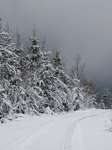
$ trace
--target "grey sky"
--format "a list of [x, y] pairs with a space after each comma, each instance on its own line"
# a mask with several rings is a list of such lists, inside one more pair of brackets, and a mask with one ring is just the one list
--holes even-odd
[[86, 73], [87, 78], [95, 82], [96, 86], [100, 89], [106, 88], [108, 87], [112, 90], [111, 80], [112, 82], [112, 70], [111, 68], [112, 62], [112, 7], [112, 0], [0, 0], [0, 16], [4, 25], [7, 21], [14, 33], [18, 24], [19, 30], [23, 39], [27, 40], [32, 35], [31, 30], [33, 26], [33, 23], [35, 23], [35, 27], [38, 29], [37, 34], [41, 41], [46, 37], [47, 45], [47, 49], [52, 50], [52, 48], [57, 48], [61, 51], [61, 55], [66, 59], [67, 59], [66, 63], [68, 68], [72, 67], [73, 61], [73, 56], [74, 58], [78, 52], [82, 58], [82, 62], [85, 62], [86, 66], [85, 75]]

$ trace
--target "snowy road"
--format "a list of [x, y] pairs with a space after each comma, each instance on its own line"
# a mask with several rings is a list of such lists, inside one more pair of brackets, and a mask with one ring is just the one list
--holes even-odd
[[112, 133], [105, 131], [105, 120], [111, 115], [110, 111], [103, 110], [99, 110], [91, 109], [93, 110], [79, 111], [73, 113], [57, 115], [48, 115], [31, 117], [27, 117], [22, 119], [18, 119], [9, 123], [4, 124], [0, 124], [0, 150], [96, 150], [104, 150], [109, 149], [107, 150], [112, 150]]

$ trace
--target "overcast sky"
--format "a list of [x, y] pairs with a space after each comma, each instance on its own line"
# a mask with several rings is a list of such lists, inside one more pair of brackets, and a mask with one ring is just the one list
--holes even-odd
[[61, 56], [65, 57], [67, 67], [70, 69], [73, 64], [73, 59], [78, 53], [81, 55], [82, 61], [86, 64], [85, 73], [88, 79], [93, 81], [98, 89], [101, 91], [105, 88], [112, 90], [112, 31], [112, 0], [0, 0], [0, 16], [4, 25], [7, 21], [9, 24], [11, 29], [16, 33], [17, 24], [22, 37], [26, 42], [32, 35], [31, 31], [34, 23], [37, 30], [37, 35], [40, 39], [41, 43], [44, 38], [46, 38], [47, 50], [52, 50], [52, 48], [58, 48], [61, 52]]

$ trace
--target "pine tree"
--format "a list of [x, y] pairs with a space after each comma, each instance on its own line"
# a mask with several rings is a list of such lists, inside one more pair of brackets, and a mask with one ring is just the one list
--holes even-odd
[[84, 94], [83, 89], [80, 85], [80, 81], [76, 78], [75, 80], [74, 78], [74, 86], [72, 88], [72, 95], [73, 99], [72, 102], [72, 106], [74, 110], [84, 109], [85, 106], [84, 103], [85, 105], [84, 100]]
[[6, 93], [4, 88], [2, 88], [4, 87], [0, 85], [0, 119], [6, 117], [10, 112], [12, 108], [11, 105], [10, 101], [9, 101]]
[[104, 92], [103, 96], [101, 97], [103, 97], [103, 101], [106, 109], [111, 109], [112, 107], [112, 96], [108, 89], [105, 89]]
[[28, 47], [29, 49], [29, 55], [26, 56], [21, 58], [20, 62], [21, 66], [22, 78], [24, 81], [24, 87], [26, 92], [25, 95], [25, 99], [27, 100], [26, 104], [27, 102], [28, 109], [28, 113], [32, 113], [35, 114], [33, 113], [39, 114], [40, 109], [41, 101], [43, 101], [42, 94], [43, 96], [42, 92], [41, 88], [40, 88], [37, 86], [38, 74], [40, 67], [41, 69], [42, 57], [42, 52], [40, 51], [39, 40], [35, 37], [36, 35], [35, 31], [36, 33], [35, 27], [33, 30], [33, 38], [30, 38], [30, 39], [32, 43], [32, 45]]
[[17, 30], [15, 35], [16, 39], [15, 44], [15, 54], [19, 55], [17, 56], [22, 56], [22, 55], [24, 51], [23, 47], [21, 43], [21, 36], [18, 31], [18, 27], [17, 25]]
[[94, 85], [90, 80], [90, 82], [86, 80], [82, 82], [84, 83], [83, 87], [84, 96], [85, 106], [87, 108], [93, 108], [97, 106], [98, 106], [97, 99], [96, 101], [97, 95], [97, 93], [95, 93]]

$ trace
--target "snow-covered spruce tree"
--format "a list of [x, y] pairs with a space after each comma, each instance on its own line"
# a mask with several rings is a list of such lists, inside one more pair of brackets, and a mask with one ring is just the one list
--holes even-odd
[[60, 81], [61, 85], [62, 86], [59, 86], [60, 91], [64, 92], [63, 93], [61, 97], [63, 106], [64, 106], [64, 110], [68, 110], [67, 111], [71, 109], [71, 101], [72, 103], [71, 94], [71, 86], [72, 82], [71, 78], [67, 75], [65, 67], [65, 64], [63, 62], [61, 57], [60, 56], [60, 51], [57, 50], [57, 48], [54, 52], [53, 50], [53, 58], [52, 56], [51, 61], [55, 70], [54, 76]]
[[51, 63], [49, 59], [51, 58], [49, 56], [50, 54], [51, 53], [44, 50], [41, 51], [41, 50], [38, 44], [38, 40], [34, 37], [32, 40], [31, 38], [32, 44], [29, 48], [30, 53], [29, 56], [31, 61], [29, 77], [31, 87], [34, 89], [34, 88], [38, 88], [38, 95], [42, 97], [38, 98], [37, 97], [36, 103], [39, 107], [38, 110], [42, 112], [42, 111], [44, 112], [46, 107], [49, 106], [49, 108], [56, 112], [59, 111], [63, 111], [65, 108], [65, 104], [69, 96], [68, 95], [69, 91], [66, 83], [69, 77], [67, 75], [66, 76], [64, 71], [60, 69], [59, 74], [61, 75], [57, 76], [58, 67], [55, 68]]
[[5, 28], [3, 32], [2, 30], [2, 23], [0, 18], [0, 45], [5, 46], [5, 47], [8, 46], [9, 42], [10, 44], [11, 39], [9, 27], [8, 23], [6, 24], [6, 28]]
[[68, 75], [67, 76], [66, 71], [64, 63], [62, 62], [62, 58], [60, 56], [60, 51], [59, 51], [56, 49], [53, 53], [53, 59], [52, 57], [51, 61], [55, 70], [55, 74], [54, 74], [57, 78], [58, 76], [58, 80], [59, 79], [67, 85], [69, 85], [70, 79]]
[[22, 81], [20, 77], [15, 76], [15, 77], [10, 80], [10, 88], [8, 94], [11, 101], [12, 106], [13, 108], [13, 112], [16, 113], [25, 113], [25, 111], [27, 108], [25, 100], [24, 101], [25, 92], [24, 88], [22, 86]]
[[[2, 27], [0, 27], [0, 51], [1, 63], [1, 67], [3, 71], [1, 71], [1, 75], [2, 73], [1, 77], [2, 75], [3, 79], [11, 80], [9, 79], [15, 75], [15, 70], [13, 66], [15, 65], [11, 64], [15, 62], [17, 57], [12, 51], [13, 51], [13, 47], [11, 43], [10, 45], [11, 36], [10, 38], [9, 28], [7, 24], [5, 31], [4, 29], [4, 31], [2, 31]], [[1, 21], [0, 23], [1, 25]]]
[[45, 107], [49, 106], [51, 110], [52, 109], [54, 112], [63, 111], [64, 109], [63, 101], [64, 102], [66, 102], [66, 98], [67, 96], [66, 91], [63, 91], [67, 89], [66, 88], [63, 82], [54, 76], [55, 70], [50, 63], [48, 64], [47, 64], [41, 68], [40, 73], [39, 71], [39, 76], [38, 80], [39, 82], [39, 86], [44, 92], [44, 96], [45, 102], [44, 107]]
[[97, 95], [97, 93], [95, 93], [94, 84], [90, 81], [91, 82], [87, 81], [87, 80], [86, 78], [84, 82], [83, 80], [83, 89], [84, 95], [85, 107], [88, 108], [93, 108], [98, 107], [97, 100], [96, 101]]
[[[79, 54], [77, 54], [77, 55], [74, 59], [74, 65], [71, 70], [71, 78], [76, 79], [77, 79], [80, 81], [76, 83], [78, 83], [78, 88], [81, 90], [77, 90], [81, 92], [83, 96], [83, 102], [82, 100], [83, 104], [83, 105], [85, 108], [89, 108], [93, 107], [92, 108], [96, 106], [97, 105], [96, 100], [96, 96], [93, 83], [88, 81], [87, 80], [84, 76], [84, 72], [85, 64], [81, 63], [81, 58]], [[76, 90], [77, 85], [75, 88]]]
[[1, 21], [0, 19], [0, 79], [1, 79], [0, 81], [5, 90], [8, 89], [8, 85], [9, 81], [11, 78], [12, 77], [15, 75], [15, 71], [14, 69], [10, 64], [12, 60], [12, 58], [16, 57], [15, 56], [9, 49], [8, 51], [8, 47], [10, 47], [9, 41], [11, 41], [8, 39], [11, 39], [9, 33], [8, 33], [5, 31], [2, 32], [2, 28]]
[[58, 49], [54, 49], [56, 50], [53, 50], [52, 54], [53, 53], [52, 59], [51, 60], [54, 67], [55, 68], [64, 69], [62, 61], [62, 58], [60, 56], [60, 51]]
[[76, 79], [78, 78], [73, 78], [75, 79], [72, 79], [73, 84], [72, 89], [72, 108], [75, 112], [75, 110], [84, 109], [85, 108], [84, 95], [83, 88], [80, 84], [80, 80]]
[[17, 56], [22, 56], [23, 52], [24, 52], [23, 45], [21, 43], [21, 36], [18, 31], [18, 27], [17, 25], [17, 30], [15, 35], [16, 39], [15, 44], [15, 54], [19, 55]]
[[[73, 81], [71, 82], [72, 84], [71, 84], [71, 87], [72, 87], [72, 93], [71, 96], [72, 96], [72, 108], [75, 111], [75, 110], [84, 109], [85, 106], [85, 102], [84, 102], [84, 92], [83, 92], [83, 86], [80, 80], [80, 79], [77, 78], [77, 77], [80, 71], [79, 70], [80, 63], [74, 65], [74, 66], [77, 66], [77, 69], [76, 68], [73, 68], [71, 69], [70, 77], [71, 77], [71, 81]], [[77, 56], [76, 58], [77, 58], [76, 60], [77, 60], [76, 63], [77, 63], [77, 61], [80, 62], [79, 60], [77, 60], [78, 59], [77, 57], [79, 57]], [[81, 71], [81, 73], [84, 73]], [[80, 75], [81, 76], [81, 74]], [[82, 70], [82, 69], [81, 70]], [[78, 72], [77, 71], [78, 71]]]
[[34, 114], [38, 114], [40, 110], [40, 106], [43, 100], [42, 94], [43, 96], [42, 90], [37, 84], [38, 77], [38, 73], [42, 62], [42, 52], [40, 50], [39, 41], [35, 36], [35, 31], [36, 31], [34, 28], [33, 33], [33, 38], [30, 39], [32, 43], [32, 45], [28, 47], [29, 51], [29, 54], [27, 56], [23, 57], [22, 56], [20, 60], [21, 68], [21, 77], [23, 82], [22, 84], [25, 90], [25, 94], [24, 98], [26, 102], [27, 108], [27, 113]]
[[[37, 82], [38, 80], [37, 85], [38, 85], [41, 90], [42, 88], [44, 100], [42, 104], [42, 101], [41, 104], [43, 105], [43, 110], [44, 112], [45, 108], [49, 106], [50, 108], [51, 109], [55, 111], [57, 111], [55, 110], [60, 108], [58, 108], [60, 104], [58, 102], [55, 96], [56, 92], [55, 94], [56, 90], [56, 79], [53, 74], [54, 74], [54, 69], [49, 60], [49, 56], [50, 52], [40, 51], [41, 55], [41, 63], [38, 69], [38, 71], [36, 75], [37, 75]], [[38, 107], [42, 107], [42, 106], [41, 106]]]
[[9, 100], [6, 92], [2, 85], [0, 85], [0, 119], [5, 117], [11, 112], [12, 108], [11, 104]]
[[46, 49], [46, 39], [44, 39], [42, 45], [42, 51], [45, 51]]
[[104, 92], [103, 97], [102, 95], [103, 102], [105, 106], [106, 109], [111, 109], [112, 107], [112, 96], [108, 89], [105, 89]]
[[74, 92], [73, 91], [75, 99], [74, 103], [75, 102], [76, 102], [76, 106], [78, 103], [78, 106], [75, 107], [79, 109], [82, 108], [80, 109], [89, 108], [94, 108], [98, 105], [96, 101], [97, 94], [94, 92], [94, 87], [92, 83], [93, 82], [88, 82], [87, 80], [87, 83], [85, 85], [80, 82], [81, 81], [76, 79], [78, 78], [75, 78], [74, 83], [75, 81], [74, 85], [75, 85], [73, 90]]
[[[10, 43], [11, 37], [10, 38], [9, 27], [7, 23], [6, 29], [2, 32], [1, 30], [1, 39], [0, 52], [1, 60], [1, 64], [0, 68], [1, 74], [0, 79], [1, 77], [1, 84], [3, 87], [5, 91], [6, 94], [7, 92], [7, 100], [9, 99], [11, 103], [12, 107], [13, 105], [13, 110], [15, 110], [15, 112], [18, 112], [18, 110], [16, 110], [21, 108], [17, 107], [18, 103], [22, 103], [21, 98], [21, 94], [20, 89], [22, 89], [21, 84], [20, 72], [18, 59], [19, 57], [13, 52], [15, 49], [15, 44]], [[20, 106], [23, 107], [23, 105]]]

